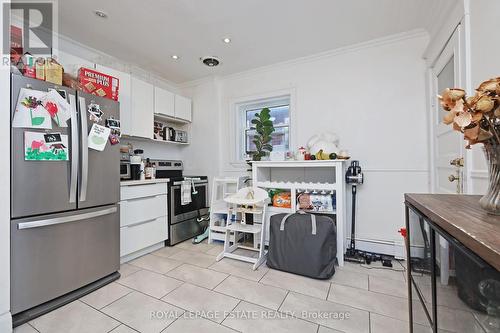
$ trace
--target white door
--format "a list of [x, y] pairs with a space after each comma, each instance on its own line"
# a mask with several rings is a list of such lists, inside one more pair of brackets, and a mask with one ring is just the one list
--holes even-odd
[[105, 74], [110, 75], [119, 79], [119, 85], [118, 100], [120, 104], [120, 119], [121, 131], [123, 135], [131, 135], [131, 74], [119, 71], [111, 68], [96, 64], [96, 70]]
[[432, 89], [430, 98], [432, 107], [431, 124], [432, 142], [431, 146], [432, 188], [434, 193], [463, 193], [464, 175], [463, 161], [465, 146], [465, 142], [461, 133], [454, 131], [451, 125], [444, 125], [443, 118], [447, 112], [441, 108], [437, 95], [447, 88], [460, 87], [464, 87], [465, 81], [464, 59], [461, 53], [461, 41], [460, 37], [461, 31], [459, 26], [450, 39], [442, 52], [431, 69], [431, 79]]
[[[464, 162], [465, 142], [461, 133], [454, 131], [452, 126], [443, 124], [443, 118], [448, 111], [443, 110], [437, 97], [445, 88], [465, 87], [466, 80], [465, 73], [465, 62], [463, 50], [463, 38], [461, 29], [459, 25], [431, 69], [431, 118], [431, 179], [433, 193], [456, 194], [464, 193]], [[444, 238], [440, 237], [436, 241], [437, 260], [440, 270], [440, 282], [443, 286], [448, 284], [450, 273], [450, 261], [449, 244]]]
[[131, 99], [132, 104], [131, 123], [131, 135], [134, 136], [152, 139], [153, 137], [154, 115], [154, 86], [133, 76], [132, 75], [131, 86], [132, 90]]

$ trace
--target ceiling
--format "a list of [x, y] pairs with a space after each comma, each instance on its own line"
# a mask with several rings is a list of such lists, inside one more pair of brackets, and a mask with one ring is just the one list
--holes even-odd
[[[226, 75], [301, 57], [393, 34], [421, 28], [428, 29], [436, 17], [437, 7], [443, 9], [443, 3], [452, 4], [455, 0], [246, 0], [63, 0], [59, 4], [59, 29], [61, 33], [77, 41], [147, 70], [152, 71], [173, 82], [180, 83], [214, 75]], [[216, 68], [209, 68], [200, 63], [200, 57], [214, 55], [222, 59], [222, 64]], [[93, 14], [95, 10], [101, 10], [108, 14], [108, 18], [102, 19]], [[226, 44], [221, 40], [229, 36], [233, 42]], [[171, 58], [172, 54], [179, 55], [178, 61]]]

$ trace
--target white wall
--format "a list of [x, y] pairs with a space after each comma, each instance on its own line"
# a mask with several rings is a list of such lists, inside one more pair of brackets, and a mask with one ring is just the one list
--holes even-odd
[[201, 81], [194, 85], [190, 85], [183, 87], [181, 93], [193, 99], [193, 110], [191, 129], [191, 145], [187, 146], [183, 151], [182, 158], [185, 163], [185, 174], [198, 175], [206, 175], [211, 179], [219, 174], [219, 159], [222, 151], [219, 139], [219, 132], [224, 130], [220, 123], [219, 114], [219, 85], [218, 80], [214, 78]]
[[[195, 105], [205, 105], [208, 99], [212, 105], [217, 105], [210, 96], [216, 84], [220, 95], [220, 124], [208, 120], [212, 117], [205, 114], [202, 130], [210, 135], [219, 133], [219, 172], [226, 174], [241, 174], [245, 168], [231, 163], [234, 147], [234, 134], [229, 130], [235, 126], [232, 114], [234, 110], [234, 101], [275, 91], [288, 91], [292, 93], [292, 140], [294, 149], [305, 144], [312, 135], [325, 131], [338, 132], [341, 146], [351, 152], [353, 159], [358, 159], [364, 169], [367, 182], [359, 189], [357, 238], [391, 244], [402, 239], [396, 231], [404, 224], [403, 213], [403, 192], [428, 192], [428, 159], [425, 98], [425, 64], [421, 56], [427, 44], [427, 35], [420, 33], [410, 33], [367, 43], [322, 55], [221, 78], [212, 83], [202, 82], [192, 95]], [[190, 164], [200, 165], [214, 160], [209, 158], [207, 151], [215, 144], [213, 136], [209, 141], [194, 142], [189, 149], [197, 154], [190, 157]], [[205, 112], [214, 108], [210, 105]]]
[[[470, 55], [471, 77], [470, 77], [472, 88], [476, 88], [480, 83], [490, 78], [500, 76], [500, 61], [498, 55], [500, 52], [500, 45], [497, 37], [492, 36], [491, 31], [500, 31], [500, 22], [499, 18], [500, 8], [500, 2], [493, 0], [474, 0], [470, 2]], [[482, 151], [482, 145], [477, 145], [473, 147], [471, 168], [472, 186], [473, 193], [480, 194], [484, 194], [487, 188], [488, 183], [487, 172], [487, 167], [484, 155]]]
[[[2, 163], [0, 175], [0, 196], [3, 200], [0, 200], [0, 332], [11, 332], [12, 326], [10, 311], [10, 163]], [[3, 59], [10, 56], [2, 54], [2, 60], [0, 64], [0, 113], [1, 117], [0, 122], [0, 138], [7, 150], [3, 152], [4, 156], [10, 156], [10, 67], [5, 65]], [[11, 1], [0, 0], [0, 46], [3, 45], [3, 39], [6, 33], [3, 30], [3, 11], [4, 3], [8, 3]]]

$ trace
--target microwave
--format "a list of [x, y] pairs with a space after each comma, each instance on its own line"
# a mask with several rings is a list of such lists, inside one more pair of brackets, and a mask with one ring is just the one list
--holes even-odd
[[129, 180], [132, 178], [131, 175], [131, 169], [130, 162], [128, 161], [121, 161], [120, 164], [120, 179], [123, 180]]

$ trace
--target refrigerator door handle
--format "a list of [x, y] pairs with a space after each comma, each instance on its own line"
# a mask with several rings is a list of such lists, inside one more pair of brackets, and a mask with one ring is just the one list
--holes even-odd
[[81, 130], [81, 171], [80, 190], [80, 194], [79, 201], [86, 201], [87, 188], [88, 178], [88, 141], [87, 118], [87, 114], [86, 109], [85, 98], [79, 97], [80, 114]]
[[76, 99], [75, 95], [70, 94], [69, 99], [71, 107], [71, 163], [70, 190], [69, 203], [76, 203], [77, 189], [78, 164], [79, 156], [78, 127], [77, 110]]
[[117, 212], [117, 207], [113, 207], [102, 210], [80, 214], [67, 216], [35, 221], [31, 222], [26, 222], [18, 223], [18, 228], [19, 230], [35, 228], [60, 224], [88, 219], [111, 214]]

